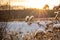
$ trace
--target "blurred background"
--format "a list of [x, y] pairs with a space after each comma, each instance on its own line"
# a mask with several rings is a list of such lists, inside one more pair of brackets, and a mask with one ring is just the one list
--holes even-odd
[[[56, 14], [54, 12], [60, 11], [60, 0], [45, 0], [47, 1], [43, 0], [0, 0], [0, 21], [6, 21], [19, 20], [24, 20], [24, 19], [27, 15], [31, 16], [32, 15], [36, 18], [51, 18], [55, 17]], [[58, 16], [59, 18], [60, 16], [60, 12]]]

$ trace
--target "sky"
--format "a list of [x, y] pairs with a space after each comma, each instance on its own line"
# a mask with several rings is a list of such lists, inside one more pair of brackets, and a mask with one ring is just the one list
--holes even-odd
[[[55, 6], [59, 5], [60, 4], [60, 0], [10, 0], [10, 5], [13, 6], [23, 6], [29, 8], [41, 8], [39, 9], [44, 8], [42, 7], [46, 4], [48, 4], [51, 9]], [[9, 0], [0, 0], [1, 1], [4, 3], [9, 2]]]

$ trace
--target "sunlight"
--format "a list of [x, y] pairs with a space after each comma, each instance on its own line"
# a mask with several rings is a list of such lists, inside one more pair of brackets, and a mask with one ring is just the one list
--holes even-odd
[[55, 5], [59, 5], [59, 0], [55, 1], [57, 0], [27, 0], [25, 1], [24, 1], [20, 2], [22, 1], [14, 2], [14, 1], [9, 4], [12, 6], [23, 6], [27, 8], [37, 8], [42, 9], [46, 3], [47, 4], [48, 4], [50, 9], [52, 9]]

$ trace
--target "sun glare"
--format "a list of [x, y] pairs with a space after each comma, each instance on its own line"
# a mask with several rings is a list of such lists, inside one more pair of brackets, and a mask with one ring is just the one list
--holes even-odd
[[25, 0], [27, 1], [19, 2], [21, 1], [15, 2], [11, 2], [10, 5], [13, 6], [23, 6], [27, 8], [37, 8], [42, 9], [46, 3], [47, 4], [48, 4], [51, 10], [55, 5], [59, 5], [59, 0]]

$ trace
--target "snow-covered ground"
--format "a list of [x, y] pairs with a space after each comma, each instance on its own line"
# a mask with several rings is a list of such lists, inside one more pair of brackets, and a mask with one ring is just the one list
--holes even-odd
[[30, 25], [27, 24], [29, 23], [24, 21], [20, 22], [18, 21], [15, 21], [11, 22], [7, 22], [7, 28], [8, 26], [7, 31], [20, 32], [23, 34], [35, 32], [37, 29], [43, 29], [44, 30], [46, 26], [45, 22], [42, 21], [40, 22], [41, 26], [40, 26], [35, 22], [34, 22]]
[[[37, 23], [37, 22], [32, 22], [32, 24], [30, 25], [28, 25], [28, 22], [22, 21], [23, 22], [19, 21], [15, 21], [11, 22], [7, 22], [6, 27], [7, 25], [7, 31], [12, 32], [10, 31], [17, 32], [21, 32], [23, 34], [35, 32], [36, 30], [41, 29], [45, 30], [46, 26], [47, 23], [51, 23], [51, 21], [39, 21], [39, 22], [41, 25], [40, 27]], [[5, 22], [0, 22], [0, 27], [1, 25], [2, 24]], [[3, 26], [4, 26], [4, 25], [3, 24]]]
[[18, 32], [22, 32], [22, 34], [29, 33], [31, 33], [35, 31], [40, 28], [45, 29], [44, 28], [44, 26], [42, 27], [43, 26], [39, 27], [37, 23], [33, 23], [30, 25], [28, 25], [28, 22], [23, 22], [25, 21], [21, 22], [15, 21], [13, 22], [7, 22], [7, 23], [8, 30], [6, 31], [11, 31]]

